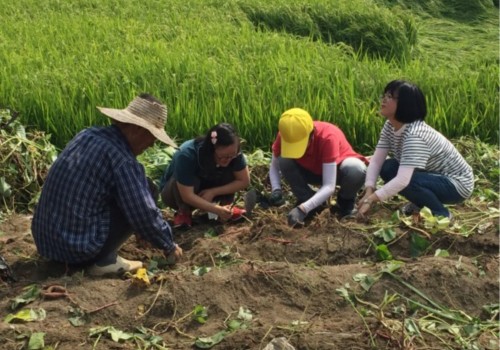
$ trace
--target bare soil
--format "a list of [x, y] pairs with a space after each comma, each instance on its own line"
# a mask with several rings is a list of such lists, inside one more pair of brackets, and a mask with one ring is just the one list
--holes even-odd
[[[242, 222], [229, 224], [216, 224], [202, 219], [189, 230], [176, 232], [176, 241], [184, 248], [185, 258], [174, 267], [156, 273], [151, 286], [141, 286], [124, 277], [90, 277], [83, 271], [72, 271], [61, 265], [48, 262], [38, 256], [30, 232], [31, 216], [15, 215], [0, 225], [0, 253], [9, 264], [17, 278], [16, 282], [2, 281], [0, 289], [0, 307], [2, 319], [12, 311], [10, 307], [12, 299], [21, 294], [27, 285], [36, 284], [42, 287], [63, 286], [69, 294], [56, 298], [40, 298], [26, 306], [34, 309], [43, 308], [48, 315], [43, 321], [11, 324], [0, 322], [0, 337], [3, 341], [2, 349], [27, 349], [26, 341], [19, 336], [37, 332], [45, 332], [45, 344], [61, 350], [90, 349], [139, 349], [141, 344], [128, 341], [115, 342], [109, 337], [89, 337], [89, 329], [95, 327], [112, 326], [127, 333], [141, 326], [162, 337], [166, 347], [173, 349], [192, 349], [196, 337], [207, 337], [227, 328], [228, 319], [236, 319], [240, 306], [249, 310], [253, 316], [246, 329], [240, 329], [226, 335], [213, 349], [263, 349], [273, 338], [284, 337], [297, 349], [461, 349], [452, 334], [444, 332], [441, 340], [427, 333], [412, 339], [405, 338], [395, 325], [404, 323], [404, 313], [391, 312], [396, 306], [409, 305], [401, 296], [378, 314], [373, 307], [357, 304], [357, 310], [335, 290], [350, 285], [350, 290], [365, 302], [381, 307], [384, 296], [398, 294], [425, 304], [424, 300], [413, 291], [386, 274], [366, 293], [352, 277], [362, 273], [374, 275], [387, 264], [378, 260], [370, 240], [382, 221], [396, 208], [380, 207], [370, 223], [360, 223], [353, 220], [339, 221], [327, 209], [314, 218], [303, 228], [289, 228], [284, 224], [288, 207], [267, 210], [257, 209], [251, 218]], [[411, 236], [423, 234], [401, 226], [396, 228], [398, 238], [388, 245], [394, 257], [405, 263], [396, 274], [435, 302], [454, 310], [460, 310], [479, 320], [487, 319], [483, 305], [499, 303], [499, 239], [498, 222], [493, 223], [468, 237], [439, 231], [430, 238], [431, 246], [419, 257], [411, 257]], [[146, 263], [159, 256], [159, 252], [132, 236], [119, 253], [128, 259], [139, 259]], [[89, 323], [76, 328], [68, 321], [70, 307], [77, 307], [89, 314]], [[196, 305], [206, 306], [208, 315], [206, 323], [201, 324], [193, 320], [190, 314]], [[483, 349], [498, 348], [498, 339], [487, 332], [479, 340]], [[193, 274], [194, 267], [210, 267], [211, 271], [201, 276]], [[434, 257], [435, 249], [447, 249], [449, 257]], [[421, 318], [427, 313], [420, 309]]]

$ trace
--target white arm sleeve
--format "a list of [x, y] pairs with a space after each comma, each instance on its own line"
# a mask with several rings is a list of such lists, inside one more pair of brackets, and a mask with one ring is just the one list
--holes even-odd
[[397, 175], [392, 180], [385, 184], [385, 185], [375, 192], [380, 201], [386, 200], [397, 194], [402, 190], [407, 187], [410, 182], [412, 176], [415, 168], [413, 167], [399, 166]]
[[372, 157], [370, 158], [370, 162], [367, 171], [365, 182], [365, 187], [369, 187], [376, 188], [376, 182], [383, 164], [388, 154], [389, 149], [381, 148], [376, 148], [374, 153]]
[[281, 183], [280, 174], [279, 163], [278, 158], [274, 156], [274, 153], [272, 156], [269, 174], [271, 186], [272, 191], [277, 189], [281, 189]]
[[331, 163], [324, 163], [322, 166], [322, 185], [318, 191], [311, 198], [305, 202], [301, 204], [301, 207], [308, 213], [315, 208], [327, 201], [330, 196], [334, 193], [336, 185], [337, 170], [337, 166], [335, 162]]

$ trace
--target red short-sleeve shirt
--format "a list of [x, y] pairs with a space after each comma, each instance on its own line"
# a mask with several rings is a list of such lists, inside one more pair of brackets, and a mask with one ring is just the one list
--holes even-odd
[[[341, 129], [331, 123], [319, 121], [313, 121], [314, 127], [313, 136], [307, 147], [305, 154], [300, 158], [296, 160], [299, 165], [317, 175], [322, 175], [322, 164], [335, 162], [339, 166], [344, 159], [351, 157], [357, 158], [362, 160], [366, 163], [368, 163], [367, 159], [363, 156], [355, 152], [343, 133]], [[281, 153], [281, 137], [279, 132], [272, 146], [273, 156], [278, 157]]]

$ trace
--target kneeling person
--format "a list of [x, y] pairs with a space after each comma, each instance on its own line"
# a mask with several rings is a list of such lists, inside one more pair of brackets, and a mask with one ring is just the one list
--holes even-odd
[[166, 169], [160, 185], [162, 189], [161, 198], [165, 205], [177, 211], [174, 218], [174, 227], [188, 227], [192, 225], [192, 210], [197, 209], [214, 214], [222, 221], [233, 220], [241, 217], [244, 211], [237, 207], [232, 206], [235, 193], [246, 188], [250, 182], [249, 172], [245, 158], [240, 149], [240, 139], [233, 126], [227, 123], [221, 123], [214, 126], [203, 136], [184, 142], [174, 155], [172, 161]]
[[172, 146], [176, 145], [165, 132], [164, 127], [167, 117], [166, 106], [149, 94], [142, 94], [134, 99], [126, 109], [99, 108], [101, 112], [112, 119], [113, 125], [106, 127], [91, 127], [79, 133], [65, 148], [51, 167], [42, 189], [41, 196], [36, 208], [32, 223], [32, 232], [39, 254], [54, 261], [90, 267], [89, 273], [96, 275], [133, 271], [143, 266], [140, 261], [131, 261], [118, 256], [117, 251], [134, 231], [156, 247], [163, 250], [165, 255], [176, 260], [182, 255], [182, 249], [174, 243], [171, 228], [163, 218], [150, 190], [143, 166], [135, 158], [153, 144], [156, 139]]
[[[279, 132], [272, 146], [272, 157], [269, 175], [272, 189], [271, 204], [282, 202], [280, 174], [285, 178], [297, 200], [297, 206], [288, 213], [288, 224], [292, 226], [303, 223], [307, 215], [319, 209], [335, 191], [337, 183], [340, 187], [337, 197], [337, 207], [341, 217], [350, 215], [353, 211], [357, 194], [363, 185], [365, 177], [367, 160], [361, 155], [355, 152], [347, 140], [343, 132], [336, 126], [330, 123], [319, 121], [314, 121], [307, 111], [299, 108], [293, 108], [283, 113], [279, 121]], [[314, 191], [309, 185], [318, 185], [320, 190]]]

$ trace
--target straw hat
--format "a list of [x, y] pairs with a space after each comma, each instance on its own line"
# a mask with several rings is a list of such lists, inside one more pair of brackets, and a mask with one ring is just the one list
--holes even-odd
[[299, 108], [293, 108], [284, 112], [280, 118], [279, 123], [279, 129], [281, 137], [281, 156], [284, 158], [288, 158], [297, 159], [303, 156], [307, 148], [309, 140], [310, 134], [314, 128], [313, 121], [308, 112]]
[[173, 147], [178, 147], [175, 143], [166, 133], [164, 129], [167, 119], [167, 107], [162, 104], [148, 100], [139, 96], [138, 96], [124, 109], [114, 109], [101, 107], [97, 107], [101, 113], [113, 119], [124, 123], [128, 123], [140, 126], [148, 130], [159, 140]]

